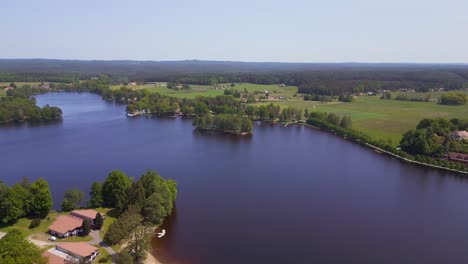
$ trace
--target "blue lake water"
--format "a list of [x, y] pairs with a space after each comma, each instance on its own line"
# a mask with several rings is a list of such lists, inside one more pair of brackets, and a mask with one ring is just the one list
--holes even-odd
[[76, 187], [88, 192], [92, 181], [103, 181], [110, 170], [119, 169], [136, 178], [147, 169], [157, 170], [162, 176], [178, 180], [179, 192], [174, 213], [163, 225], [168, 233], [161, 239], [153, 238], [151, 251], [164, 263], [451, 263], [468, 263], [468, 181], [453, 174], [405, 164], [326, 133], [305, 127], [255, 124], [254, 135], [250, 137], [195, 132], [190, 121], [179, 118], [127, 118], [124, 114], [124, 106], [102, 101], [99, 96], [86, 93], [57, 93], [37, 96], [38, 105], [50, 104], [62, 107], [64, 114], [63, 122], [45, 125], [9, 125], [0, 127], [0, 179], [9, 184], [19, 181], [22, 176], [33, 180], [43, 176], [50, 184], [56, 209], [60, 205], [65, 189]]

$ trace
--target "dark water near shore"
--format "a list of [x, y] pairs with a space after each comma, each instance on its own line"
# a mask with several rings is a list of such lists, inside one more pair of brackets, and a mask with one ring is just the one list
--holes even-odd
[[153, 252], [164, 263], [445, 263], [468, 263], [468, 181], [449, 173], [408, 165], [373, 152], [329, 134], [300, 126], [286, 127], [256, 124], [253, 137], [246, 137], [201, 133], [193, 130], [190, 119], [126, 118], [123, 113], [125, 107], [103, 101], [97, 96], [89, 94], [68, 94], [62, 93], [37, 96], [38, 104], [58, 105], [64, 110], [64, 121], [48, 125], [13, 125], [0, 127], [0, 179], [10, 185], [25, 176], [35, 179], [42, 176], [49, 181], [57, 208], [66, 189], [77, 187], [87, 192], [92, 181], [103, 180], [109, 171], [119, 168], [131, 176], [138, 176], [147, 169], [155, 169], [164, 177], [176, 179], [179, 184], [179, 193], [175, 212], [163, 227], [167, 232], [166, 237], [152, 240]]

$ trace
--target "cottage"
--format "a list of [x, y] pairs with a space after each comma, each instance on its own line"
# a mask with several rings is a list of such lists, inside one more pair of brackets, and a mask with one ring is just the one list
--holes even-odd
[[[71, 215], [82, 219], [86, 219], [90, 221], [91, 225], [94, 225], [94, 223], [96, 216], [99, 213], [95, 210], [91, 209], [86, 209], [82, 210], [75, 210], [71, 212]], [[104, 219], [104, 216], [103, 217]]]
[[61, 243], [56, 246], [56, 249], [65, 253], [75, 258], [76, 258], [81, 262], [90, 263], [94, 260], [95, 260], [98, 254], [99, 254], [99, 250], [98, 248], [83, 242], [70, 242], [66, 243]]
[[448, 160], [459, 162], [466, 163], [468, 164], [468, 154], [458, 153], [454, 152], [450, 152], [449, 154], [448, 152]]
[[83, 219], [75, 216], [69, 215], [61, 215], [52, 223], [48, 230], [50, 234], [61, 238], [65, 238], [70, 236], [74, 236], [78, 234], [78, 233], [82, 231], [81, 228], [83, 220]]
[[46, 263], [51, 264], [65, 264], [66, 258], [65, 258], [62, 256], [56, 255], [48, 251], [45, 251], [43, 254], [43, 255], [47, 260], [48, 262]]
[[3, 89], [6, 91], [8, 91], [14, 89], [14, 87], [7, 87]]
[[37, 84], [37, 88], [42, 89], [50, 89], [50, 85], [47, 83], [42, 83], [38, 85]]
[[452, 132], [451, 136], [453, 139], [460, 140], [468, 140], [468, 132], [466, 131], [456, 131]]
[[135, 82], [129, 82], [128, 85], [131, 86], [135, 86], [138, 84]]

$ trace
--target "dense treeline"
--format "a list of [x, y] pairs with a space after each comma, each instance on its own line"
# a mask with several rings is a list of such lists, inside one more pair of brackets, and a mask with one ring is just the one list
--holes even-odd
[[[177, 183], [173, 180], [164, 180], [158, 173], [148, 170], [136, 182], [121, 171], [112, 171], [101, 186], [101, 192], [90, 192], [92, 201], [100, 200], [103, 204], [93, 204], [93, 206], [101, 206], [114, 207], [119, 215], [131, 209], [141, 216], [141, 221], [153, 224], [160, 224], [164, 218], [171, 213], [177, 193]], [[119, 230], [118, 225], [123, 224], [118, 221], [112, 225], [106, 235], [105, 240], [110, 244], [120, 243], [122, 232], [126, 233], [132, 230]]]
[[194, 119], [193, 124], [197, 129], [205, 130], [209, 130], [236, 134], [247, 133], [251, 133], [253, 126], [251, 118], [244, 118], [238, 115], [230, 115], [222, 114], [213, 116], [212, 115], [198, 116]]
[[441, 118], [435, 119], [425, 119], [421, 120], [417, 127], [406, 132], [401, 140], [400, 145], [403, 150], [413, 155], [419, 155], [440, 158], [449, 151], [462, 152], [468, 153], [468, 143], [458, 140], [452, 139], [451, 134], [454, 131], [467, 129], [468, 125], [468, 120], [453, 119], [449, 121]]
[[31, 98], [31, 96], [39, 93], [43, 93], [44, 89], [33, 88], [27, 84], [23, 86], [7, 91], [7, 97], [0, 97], [0, 122], [12, 122], [35, 121], [45, 121], [58, 120], [62, 118], [62, 111], [60, 108], [47, 105], [42, 108], [37, 106], [35, 98]]
[[94, 207], [107, 206], [114, 207], [117, 212], [118, 216], [117, 220], [110, 225], [104, 237], [104, 241], [111, 245], [115, 245], [125, 240], [128, 244], [121, 254], [129, 254], [134, 261], [138, 263], [146, 257], [146, 253], [149, 247], [149, 240], [152, 233], [150, 226], [160, 224], [172, 211], [177, 194], [177, 183], [173, 180], [165, 180], [156, 172], [148, 170], [136, 181], [126, 175], [120, 171], [112, 171], [103, 183], [93, 183], [90, 194], [90, 204]]
[[0, 98], [0, 122], [10, 122], [14, 121], [18, 122], [27, 121], [44, 121], [57, 120], [62, 118], [62, 112], [60, 108], [47, 105], [42, 108], [38, 107], [35, 102], [34, 98], [30, 99], [18, 98], [8, 96]]
[[211, 85], [219, 83], [236, 83], [245, 82], [259, 84], [277, 84], [281, 83], [298, 86], [300, 93], [335, 96], [369, 91], [408, 89], [414, 89], [418, 91], [426, 91], [430, 89], [444, 87], [447, 91], [467, 87], [468, 79], [468, 67], [463, 65], [399, 64], [323, 64], [299, 63], [254, 63], [198, 61], [160, 62], [110, 61], [72, 61], [50, 60], [0, 60], [0, 81], [48, 81], [72, 83], [78, 79], [85, 80], [105, 73], [112, 84], [128, 82], [128, 80], [144, 82], [161, 81], [177, 84], [196, 84]]
[[[429, 102], [433, 99], [432, 98], [431, 94], [424, 95], [412, 94], [397, 94], [394, 100], [403, 101], [425, 102]], [[382, 99], [389, 100], [393, 99], [393, 96], [391, 92], [386, 92], [379, 98]]]
[[15, 222], [19, 219], [26, 216], [31, 217], [45, 217], [49, 212], [52, 207], [52, 198], [48, 183], [44, 179], [40, 178], [31, 184], [25, 177], [20, 183], [17, 183], [10, 187], [2, 182], [0, 180], [0, 221], [5, 224], [10, 224]]

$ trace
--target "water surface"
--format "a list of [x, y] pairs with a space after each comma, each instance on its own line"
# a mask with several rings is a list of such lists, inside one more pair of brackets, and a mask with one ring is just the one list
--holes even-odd
[[165, 177], [176, 179], [180, 187], [174, 214], [165, 222], [166, 236], [152, 241], [153, 253], [165, 263], [443, 263], [468, 263], [468, 257], [468, 181], [448, 173], [404, 164], [323, 132], [300, 126], [287, 127], [256, 124], [253, 137], [245, 137], [195, 132], [191, 125], [191, 120], [150, 118], [126, 118], [123, 106], [103, 101], [98, 96], [85, 93], [42, 94], [36, 98], [39, 105], [47, 104], [60, 106], [64, 112], [64, 121], [48, 125], [16, 125], [0, 127], [0, 153], [1, 157], [0, 178], [10, 185], [24, 176], [34, 179], [44, 177], [51, 185], [55, 207], [59, 207], [65, 189], [77, 187], [87, 192], [93, 180], [103, 181], [109, 171], [119, 168], [131, 176], [138, 176], [148, 169], [156, 170]]

